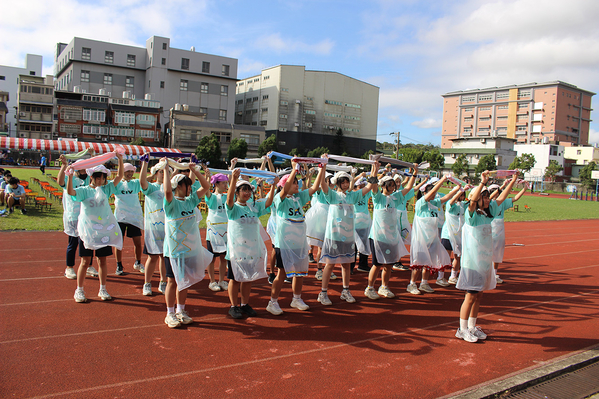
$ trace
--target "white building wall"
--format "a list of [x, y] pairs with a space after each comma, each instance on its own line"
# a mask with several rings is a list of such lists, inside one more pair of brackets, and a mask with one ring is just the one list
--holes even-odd
[[[553, 144], [518, 144], [514, 146], [514, 150], [517, 151], [518, 157], [522, 156], [524, 154], [532, 154], [535, 158], [535, 165], [530, 172], [525, 173], [525, 179], [537, 178], [544, 176], [545, 171], [551, 160], [557, 161], [559, 165], [564, 166], [564, 146], [561, 146]], [[559, 175], [563, 175], [563, 171], [557, 174]]]
[[0, 77], [5, 77], [0, 79], [0, 91], [5, 91], [9, 93], [9, 101], [6, 103], [8, 110], [6, 117], [6, 121], [9, 125], [9, 136], [14, 138], [17, 130], [15, 123], [17, 122], [15, 107], [18, 107], [18, 103], [17, 99], [18, 95], [18, 81], [19, 75], [42, 76], [42, 69], [43, 57], [39, 55], [26, 54], [24, 67], [13, 67], [0, 65]]

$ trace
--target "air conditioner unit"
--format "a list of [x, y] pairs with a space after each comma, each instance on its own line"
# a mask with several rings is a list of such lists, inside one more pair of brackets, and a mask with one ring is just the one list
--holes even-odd
[[126, 139], [130, 142], [133, 141], [133, 138], [129, 137]]
[[111, 136], [109, 139], [111, 140], [109, 141], [114, 141], [115, 139], [115, 138]]
[[103, 137], [99, 135], [96, 135], [95, 137], [96, 139], [100, 139]]
[[485, 138], [481, 138], [480, 141], [480, 142], [484, 144], [485, 142], [486, 144], [486, 139]]
[[105, 142], [109, 140], [105, 137], [103, 137], [102, 140], [103, 141]]
[[21, 117], [25, 117], [26, 115], [26, 113], [24, 112], [20, 112], [19, 115]]
[[72, 134], [72, 138], [77, 138], [77, 134]]
[[296, 104], [301, 104], [301, 101], [300, 100], [296, 100]]
[[294, 126], [296, 127], [299, 127], [300, 125], [300, 124], [296, 122], [295, 124], [294, 122]]

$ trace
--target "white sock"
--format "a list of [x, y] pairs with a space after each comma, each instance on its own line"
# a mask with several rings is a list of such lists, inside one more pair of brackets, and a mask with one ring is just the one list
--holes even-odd
[[100, 285], [100, 290], [106, 290], [106, 285]]
[[299, 295], [293, 294], [293, 298], [296, 299], [301, 299], [301, 295]]
[[460, 317], [460, 330], [465, 331], [468, 329], [468, 320], [462, 319]]
[[274, 304], [278, 303], [278, 298], [275, 298], [277, 299], [271, 297], [270, 301]]
[[180, 312], [184, 310], [185, 308], [185, 304], [177, 304], [177, 312]]
[[477, 318], [469, 317], [468, 322], [468, 328], [470, 329], [475, 328], [476, 324], [476, 322]]
[[175, 308], [173, 307], [167, 307], [167, 315], [170, 314], [174, 314], [175, 312]]
[[415, 285], [415, 282], [412, 280], [410, 280], [410, 285]]
[[380, 289], [384, 289], [388, 287], [384, 285], [381, 285]]
[[371, 290], [369, 289], [374, 289], [374, 287], [369, 285], [367, 288], [367, 289]]
[[422, 279], [421, 282], [421, 284], [428, 284], [428, 280], [426, 280]]
[[78, 291], [82, 291], [85, 289], [83, 287], [79, 287], [78, 285], [77, 289]]
[[451, 273], [451, 278], [457, 278], [457, 272], [456, 270], [452, 270]]
[[247, 304], [241, 303], [241, 307], [245, 306]]
[[444, 272], [440, 271], [439, 273], [438, 271], [438, 275], [437, 280], [442, 280], [444, 277]]

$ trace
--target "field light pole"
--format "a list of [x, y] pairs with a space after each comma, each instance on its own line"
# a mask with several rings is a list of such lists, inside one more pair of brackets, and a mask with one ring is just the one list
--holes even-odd
[[399, 153], [400, 135], [400, 131], [396, 132], [389, 133], [389, 135], [396, 135], [396, 159], [399, 159]]

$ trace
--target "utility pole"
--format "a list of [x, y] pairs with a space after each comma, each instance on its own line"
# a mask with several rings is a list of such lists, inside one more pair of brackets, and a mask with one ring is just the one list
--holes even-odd
[[395, 135], [396, 137], [396, 159], [399, 159], [399, 151], [400, 137], [400, 133], [398, 130], [397, 132], [393, 132], [388, 135]]

